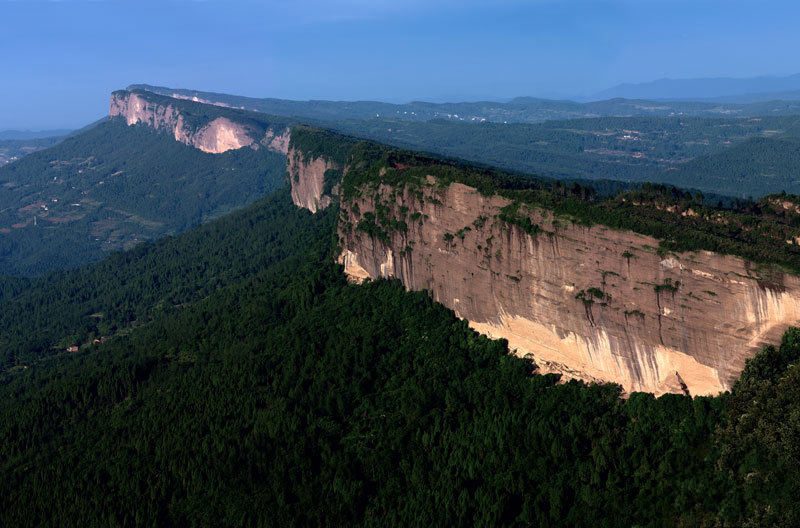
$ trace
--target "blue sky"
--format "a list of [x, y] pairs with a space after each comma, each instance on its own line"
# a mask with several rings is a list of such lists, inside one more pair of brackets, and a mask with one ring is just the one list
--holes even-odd
[[168, 1], [0, 1], [0, 129], [79, 127], [105, 114], [109, 92], [138, 82], [264, 97], [402, 101], [449, 98], [586, 95], [622, 82], [640, 82], [666, 77], [746, 76], [800, 73], [800, 33], [796, 26], [800, 13], [798, 2], [762, 0], [758, 2], [703, 0], [529, 0], [420, 0]]

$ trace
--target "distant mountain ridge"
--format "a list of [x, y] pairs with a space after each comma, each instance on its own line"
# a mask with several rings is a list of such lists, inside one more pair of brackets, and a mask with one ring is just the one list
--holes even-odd
[[[693, 102], [668, 102], [622, 99], [585, 103], [520, 96], [507, 103], [470, 103], [439, 105], [419, 102], [400, 105], [367, 102], [297, 101], [252, 98], [208, 92], [137, 85], [132, 93], [155, 94], [164, 102], [186, 100], [185, 104], [237, 107], [225, 112], [245, 112], [241, 108], [290, 114], [310, 124], [402, 147], [427, 151], [550, 178], [591, 183], [601, 194], [614, 193], [625, 182], [659, 182], [702, 191], [716, 202], [724, 196], [741, 198], [783, 191], [800, 194], [800, 181], [793, 176], [793, 151], [790, 143], [773, 141], [751, 143], [745, 148], [726, 152], [732, 145], [751, 137], [800, 137], [796, 114], [800, 113], [800, 102], [781, 101], [748, 105]], [[371, 103], [396, 109], [385, 117], [358, 118]], [[752, 148], [764, 144], [777, 158], [772, 164]], [[425, 119], [445, 108], [460, 117]], [[476, 123], [469, 115], [488, 109], [495, 114], [480, 114], [484, 120]], [[713, 162], [688, 163], [692, 158], [713, 155]], [[710, 163], [714, 168], [708, 175], [702, 171]], [[740, 119], [751, 112], [759, 117]], [[673, 116], [673, 110], [681, 110], [683, 114]], [[560, 115], [573, 116], [561, 120], [555, 118]], [[505, 114], [509, 121], [496, 121]], [[535, 116], [550, 115], [545, 121]], [[753, 157], [742, 157], [748, 151]], [[739, 166], [731, 166], [735, 158]]]
[[666, 78], [640, 83], [624, 83], [593, 94], [589, 99], [599, 99], [622, 98], [678, 101], [680, 100], [737, 103], [749, 103], [785, 99], [800, 100], [800, 74], [785, 76], [761, 76], [749, 78], [732, 78], [728, 77], [672, 79]]
[[506, 103], [483, 101], [455, 103], [436, 103], [417, 101], [401, 104], [372, 101], [337, 101], [315, 100], [306, 101], [247, 97], [203, 91], [134, 84], [128, 90], [149, 92], [165, 96], [232, 108], [316, 121], [338, 121], [351, 119], [394, 118], [411, 121], [429, 121], [434, 119], [478, 123], [486, 122], [509, 123], [536, 123], [553, 120], [614, 116], [681, 117], [752, 117], [766, 115], [800, 115], [800, 101], [778, 101], [756, 102], [748, 104], [688, 101], [659, 101], [640, 98], [630, 99], [617, 98], [588, 102], [543, 99], [531, 97], [517, 97]]
[[0, 140], [23, 140], [38, 139], [62, 136], [69, 134], [73, 130], [67, 129], [54, 129], [52, 130], [42, 130], [38, 131], [22, 130], [8, 130], [0, 131]]
[[715, 98], [704, 99], [705, 101], [726, 103], [730, 102], [747, 103], [753, 103], [773, 101], [793, 101], [800, 100], [800, 90], [795, 90], [791, 91], [771, 92], [748, 93], [737, 95], [713, 97]]
[[[758, 117], [732, 120], [725, 112], [735, 106], [704, 103], [666, 103], [619, 99], [584, 105], [575, 102], [519, 98], [516, 103], [477, 103], [442, 105], [423, 103], [390, 106], [394, 108], [497, 112], [492, 117], [513, 116], [507, 122], [459, 122], [452, 118], [424, 119], [414, 110], [404, 110], [403, 117], [350, 119], [363, 103], [263, 100], [185, 90], [172, 97], [145, 90], [121, 91], [112, 93], [109, 117], [67, 136], [55, 147], [18, 158], [0, 169], [0, 274], [29, 275], [72, 267], [101, 258], [108, 251], [128, 248], [143, 241], [178, 232], [248, 204], [283, 183], [289, 130], [301, 121], [357, 136], [525, 172], [527, 178], [561, 179], [571, 183], [589, 183], [603, 197], [629, 187], [631, 182], [657, 181], [703, 192], [710, 200], [712, 192], [737, 197], [783, 191], [800, 193], [800, 181], [792, 173], [799, 155], [791, 138], [799, 136], [797, 116]], [[601, 112], [649, 112], [642, 116], [577, 119], [531, 124], [511, 121], [584, 112], [590, 109]], [[309, 117], [283, 117], [232, 107], [248, 100], [259, 108], [304, 114]], [[660, 115], [676, 108], [706, 112], [713, 108], [715, 118]], [[339, 115], [340, 119], [324, 119], [314, 113], [319, 106], [322, 116]], [[765, 139], [730, 148], [746, 138]]]

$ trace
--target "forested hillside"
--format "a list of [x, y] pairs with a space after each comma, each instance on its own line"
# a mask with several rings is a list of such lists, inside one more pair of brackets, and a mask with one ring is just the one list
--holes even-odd
[[98, 260], [111, 251], [129, 248], [141, 242], [176, 233], [250, 203], [283, 184], [286, 158], [267, 149], [241, 149], [217, 155], [205, 153], [177, 142], [170, 136], [142, 126], [127, 127], [121, 120], [110, 120], [65, 140], [52, 148], [29, 155], [0, 169], [0, 274], [32, 275], [55, 269], [63, 269]]
[[[406, 148], [437, 153], [504, 168], [559, 179], [584, 180], [613, 180], [627, 182], [656, 182], [741, 198], [776, 192], [800, 193], [800, 182], [794, 175], [796, 164], [791, 154], [794, 138], [800, 137], [800, 122], [797, 117], [768, 117], [751, 119], [620, 117], [549, 121], [541, 124], [499, 123], [468, 124], [442, 120], [411, 122], [394, 119], [355, 120], [331, 123], [330, 127], [343, 132]], [[785, 137], [785, 142], [770, 140]]]
[[702, 156], [675, 167], [667, 173], [663, 173], [653, 178], [658, 181], [668, 181], [677, 186], [689, 185], [701, 189], [715, 189], [732, 193], [736, 192], [740, 198], [757, 197], [765, 192], [773, 192], [779, 189], [794, 193], [800, 192], [800, 175], [797, 169], [800, 165], [800, 137], [774, 138], [759, 137], [749, 139], [738, 144], [723, 152]]
[[[157, 299], [167, 301], [131, 330], [115, 332], [107, 341], [4, 370], [0, 385], [0, 523], [11, 526], [70, 525], [368, 525], [713, 526], [717, 523], [791, 526], [797, 515], [792, 492], [798, 481], [793, 444], [778, 441], [798, 434], [797, 411], [792, 387], [800, 354], [800, 334], [790, 330], [779, 349], [768, 348], [749, 365], [732, 395], [712, 398], [635, 394], [623, 401], [617, 386], [558, 385], [556, 377], [532, 375], [529, 361], [508, 355], [504, 342], [481, 337], [423, 293], [407, 293], [395, 282], [348, 285], [331, 258], [334, 209], [313, 215], [293, 207], [285, 190], [241, 212], [166, 241], [76, 271], [29, 284], [7, 283], [0, 315], [20, 299], [46, 296], [80, 279], [88, 302], [67, 298], [52, 304], [36, 331], [17, 326], [10, 333], [44, 332], [47, 319], [73, 325], [72, 312], [114, 313], [116, 303], [147, 308]], [[134, 289], [152, 292], [132, 299], [128, 281], [142, 277]], [[219, 256], [204, 256], [220, 244]]]
[[217, 290], [250, 276], [273, 260], [285, 257], [289, 248], [293, 250], [309, 243], [308, 219], [298, 228], [299, 214], [286, 207], [288, 194], [279, 192], [255, 205], [176, 237], [167, 237], [153, 243], [146, 243], [126, 252], [116, 252], [100, 262], [74, 270], [54, 272], [30, 279], [0, 278], [0, 364], [2, 368], [33, 363], [42, 358], [62, 354], [71, 346], [86, 347], [94, 341], [124, 334], [162, 314], [177, 311], [187, 305], [205, 298]]

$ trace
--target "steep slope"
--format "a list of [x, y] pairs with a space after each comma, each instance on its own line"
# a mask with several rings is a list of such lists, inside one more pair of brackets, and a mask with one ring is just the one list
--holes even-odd
[[[209, 297], [165, 310], [149, 322], [94, 345], [0, 372], [0, 520], [4, 526], [78, 525], [277, 526], [474, 525], [586, 525], [585, 518], [611, 526], [643, 524], [650, 518], [674, 517], [686, 479], [703, 472], [703, 457], [686, 460], [686, 450], [704, 450], [725, 400], [639, 398], [620, 403], [616, 386], [555, 385], [554, 377], [531, 376], [529, 362], [508, 355], [504, 344], [481, 337], [427, 296], [384, 281], [358, 288], [348, 285], [330, 257], [331, 213], [312, 215], [293, 206], [286, 192], [240, 213], [153, 246], [152, 257], [178, 253], [163, 274], [154, 274], [141, 251], [64, 275], [88, 279], [83, 291], [108, 307], [127, 297], [127, 286], [108, 282], [110, 268], [127, 278], [146, 270], [140, 286], [168, 296], [176, 276], [194, 271], [194, 261], [204, 259], [208, 247], [223, 246], [232, 266], [245, 271], [207, 292]], [[226, 260], [213, 260], [207, 266], [222, 276], [229, 271]], [[212, 285], [216, 274], [199, 275], [197, 286]], [[30, 286], [43, 295], [57, 285]], [[661, 468], [654, 479], [642, 466]], [[635, 474], [649, 477], [631, 486]]]
[[691, 186], [702, 189], [725, 189], [741, 198], [760, 195], [766, 192], [779, 192], [800, 193], [800, 177], [797, 172], [797, 168], [800, 164], [800, 141], [797, 137], [783, 138], [760, 137], [748, 139], [731, 147], [723, 152], [702, 156], [675, 166], [667, 172], [656, 175], [653, 179], [659, 181], [667, 181], [679, 186]]
[[217, 154], [232, 150], [248, 147], [257, 150], [261, 145], [272, 151], [286, 154], [288, 142], [289, 130], [286, 120], [272, 120], [267, 117], [237, 110], [220, 110], [212, 106], [162, 97], [149, 92], [124, 90], [112, 93], [110, 102], [109, 117], [122, 117], [129, 126], [141, 123], [158, 130], [164, 130], [171, 134], [175, 140], [203, 151]]
[[0, 169], [0, 274], [32, 275], [55, 269], [65, 269], [98, 260], [110, 251], [129, 248], [138, 243], [181, 231], [255, 201], [283, 183], [289, 120], [261, 115], [254, 120], [243, 114], [188, 102], [176, 102], [150, 94], [150, 99], [131, 93], [117, 93], [112, 95], [111, 118], [48, 149], [31, 154]]
[[306, 128], [302, 127], [300, 132], [292, 135], [287, 156], [287, 173], [291, 183], [292, 200], [297, 205], [315, 212], [329, 206], [340, 189], [340, 183], [350, 150], [357, 143], [356, 139], [321, 129], [314, 129], [313, 133], [304, 133]]
[[[4, 298], [37, 302], [75, 286], [86, 298], [65, 295], [40, 312], [26, 306], [14, 317], [36, 319], [36, 324], [10, 331], [32, 337], [55, 321], [69, 326], [101, 309], [106, 316], [159, 300], [146, 322], [74, 351], [52, 354], [0, 371], [0, 518], [2, 526], [241, 526], [411, 526], [687, 526], [797, 524], [796, 486], [800, 478], [794, 444], [781, 440], [797, 436], [799, 331], [787, 331], [779, 350], [768, 346], [746, 369], [731, 395], [712, 398], [634, 394], [622, 401], [614, 385], [556, 384], [556, 377], [532, 375], [529, 361], [509, 355], [505, 343], [484, 338], [422, 292], [406, 292], [396, 280], [349, 286], [331, 257], [330, 236], [335, 219], [330, 208], [314, 215], [292, 205], [288, 192], [281, 192], [237, 213], [180, 235], [47, 280], [0, 282]], [[1, 304], [0, 322], [10, 311]]]
[[289, 165], [296, 205], [321, 204], [336, 196], [301, 196], [305, 189], [318, 189], [302, 181], [329, 164], [342, 171], [339, 235], [340, 261], [352, 279], [398, 278], [410, 290], [425, 290], [487, 335], [506, 338], [519, 355], [531, 354], [541, 369], [583, 379], [615, 381], [629, 391], [713, 393], [729, 389], [743, 367], [764, 342], [774, 342], [787, 327], [800, 322], [800, 280], [796, 275], [754, 265], [750, 260], [710, 252], [715, 249], [756, 260], [798, 266], [796, 209], [774, 203], [774, 212], [759, 219], [743, 213], [716, 211], [691, 202], [668, 201], [666, 196], [627, 195], [597, 203], [581, 189], [553, 191], [508, 177], [362, 142], [343, 141], [344, 152], [324, 151], [316, 146], [332, 139], [329, 132], [315, 138], [315, 131], [301, 128], [294, 132], [289, 155], [306, 161]]
[[70, 347], [85, 348], [94, 341], [122, 335], [163, 315], [177, 312], [225, 287], [250, 277], [272, 260], [280, 260], [287, 252], [287, 248], [299, 248], [309, 244], [308, 225], [318, 226], [320, 219], [307, 220], [308, 213], [291, 211], [288, 190], [281, 190], [243, 209], [173, 237], [166, 237], [151, 243], [144, 243], [126, 252], [116, 252], [101, 261], [74, 270], [55, 272], [29, 279], [0, 278], [0, 370], [16, 364], [32, 364], [43, 358], [64, 353]]

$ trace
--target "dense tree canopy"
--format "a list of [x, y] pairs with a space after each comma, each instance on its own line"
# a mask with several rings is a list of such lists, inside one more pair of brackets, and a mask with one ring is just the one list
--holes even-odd
[[798, 161], [799, 118], [770, 116], [754, 119], [724, 119], [676, 117], [614, 117], [550, 121], [537, 124], [507, 123], [462, 123], [442, 119], [412, 122], [396, 119], [345, 120], [322, 125], [342, 132], [404, 148], [427, 151], [503, 168], [557, 179], [583, 182], [596, 181], [596, 188], [609, 185], [601, 180], [635, 183], [657, 182], [689, 189], [741, 198], [785, 191], [797, 194], [800, 188], [795, 172]]
[[130, 248], [141, 242], [177, 233], [246, 205], [280, 187], [285, 179], [285, 156], [268, 150], [244, 148], [216, 155], [203, 152], [175, 141], [172, 136], [143, 125], [128, 127], [123, 120], [110, 120], [66, 139], [54, 147], [31, 154], [0, 169], [0, 275], [8, 274], [29, 276], [56, 269], [66, 269], [99, 260], [111, 251]]
[[[83, 279], [86, 299], [67, 297], [51, 304], [31, 326], [55, 338], [63, 329], [47, 327], [47, 320], [70, 326], [74, 313], [98, 310], [111, 314], [118, 303], [147, 313], [142, 325], [113, 332], [108, 340], [4, 370], [0, 382], [0, 520], [7, 526], [260, 525], [336, 525], [671, 526], [721, 523], [790, 526], [795, 514], [791, 498], [798, 480], [793, 427], [799, 404], [790, 389], [800, 352], [799, 331], [790, 330], [779, 348], [769, 348], [749, 364], [732, 394], [713, 398], [636, 394], [622, 400], [617, 385], [556, 384], [557, 377], [532, 375], [529, 361], [508, 355], [505, 342], [483, 338], [422, 292], [408, 293], [398, 284], [382, 281], [349, 286], [331, 258], [331, 232], [337, 211], [312, 214], [293, 207], [284, 191], [233, 216], [87, 268], [27, 284], [5, 283], [2, 315], [23, 298], [34, 299]], [[30, 330], [19, 319], [11, 329], [29, 335]], [[162, 294], [169, 301], [157, 310]]]

